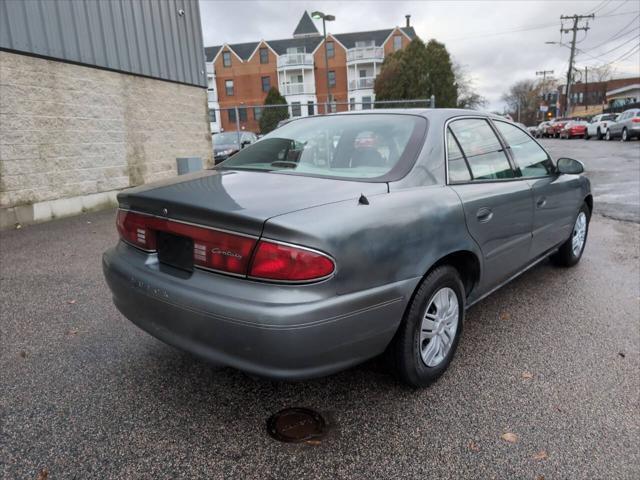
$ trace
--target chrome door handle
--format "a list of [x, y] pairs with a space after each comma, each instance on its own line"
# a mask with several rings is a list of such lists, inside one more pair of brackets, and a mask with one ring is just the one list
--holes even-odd
[[547, 201], [546, 197], [541, 197], [537, 200], [536, 204], [537, 208], [541, 208], [545, 206]]
[[476, 216], [479, 222], [481, 223], [485, 223], [491, 220], [493, 216], [493, 214], [492, 210], [486, 207], [481, 207], [477, 212]]

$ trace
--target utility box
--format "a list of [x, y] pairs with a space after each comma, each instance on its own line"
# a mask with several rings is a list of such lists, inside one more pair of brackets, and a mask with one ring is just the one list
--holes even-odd
[[178, 175], [182, 175], [199, 171], [203, 169], [202, 159], [199, 157], [183, 157], [181, 158], [177, 158], [177, 167]]

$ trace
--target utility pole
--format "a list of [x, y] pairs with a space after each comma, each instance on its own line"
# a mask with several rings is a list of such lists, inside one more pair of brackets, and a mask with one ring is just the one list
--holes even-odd
[[572, 16], [567, 16], [563, 15], [560, 17], [561, 21], [566, 20], [571, 20], [573, 24], [571, 28], [565, 28], [561, 25], [560, 33], [572, 33], [571, 50], [569, 62], [569, 66], [567, 72], [567, 80], [563, 116], [568, 115], [570, 102], [569, 100], [572, 76], [573, 66], [575, 54], [576, 37], [578, 31], [589, 31], [588, 20], [584, 26], [579, 26], [579, 23], [584, 20], [596, 18], [594, 14], [588, 15], [574, 15]]
[[[551, 75], [554, 74], [554, 70], [544, 70], [542, 71], [536, 71], [536, 76], [541, 76], [543, 77], [542, 82], [542, 95], [543, 100], [545, 99], [546, 91], [546, 78], [547, 74]], [[544, 119], [544, 113], [543, 115], [543, 121]]]
[[588, 108], [588, 68], [589, 67], [585, 66], [585, 85], [584, 102], [585, 110], [589, 109]]

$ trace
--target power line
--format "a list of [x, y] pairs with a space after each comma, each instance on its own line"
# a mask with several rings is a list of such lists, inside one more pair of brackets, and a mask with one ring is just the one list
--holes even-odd
[[442, 40], [446, 41], [453, 41], [480, 38], [503, 35], [512, 33], [516, 33], [540, 29], [544, 29], [557, 26], [557, 23], [551, 23], [547, 24], [540, 24], [522, 28], [507, 30], [500, 32], [493, 32], [462, 37], [456, 37]]
[[622, 28], [615, 34], [611, 37], [605, 41], [601, 43], [586, 50], [587, 52], [598, 48], [608, 43], [626, 35], [631, 32], [639, 28], [640, 28], [640, 25], [637, 26], [628, 31], [624, 31], [631, 25], [640, 17], [639, 13], [634, 19]]
[[[567, 80], [564, 105], [564, 110], [565, 116], [569, 111], [569, 101], [573, 67], [576, 48], [576, 37], [578, 31], [585, 31], [585, 34], [590, 28], [588, 23], [588, 19], [592, 19], [596, 16], [593, 13], [589, 15], [577, 15], [569, 16], [561, 15], [560, 19], [561, 21], [561, 28], [560, 30], [561, 34], [572, 32], [571, 49], [567, 74]], [[572, 20], [572, 27], [568, 28], [564, 28], [563, 21], [566, 20]], [[579, 26], [580, 22], [584, 22], [586, 23], [582, 26]]]
[[613, 9], [608, 12], [606, 12], [607, 15], [612, 13], [616, 11], [627, 3], [628, 3], [629, 0], [624, 0], [626, 1], [622, 2]]
[[598, 59], [599, 58], [607, 55], [623, 47], [632, 41], [636, 40], [640, 38], [640, 34], [639, 34], [634, 37], [631, 38], [614, 48], [609, 50], [608, 51], [595, 56], [583, 51], [580, 51], [580, 53], [585, 54], [590, 57], [594, 59]]
[[593, 14], [597, 12], [603, 8], [610, 3], [611, 3], [611, 0], [604, 0], [593, 9], [587, 14]]
[[599, 14], [598, 18], [603, 18], [614, 17], [623, 15], [636, 14], [638, 13], [638, 10], [632, 10], [630, 11], [622, 12], [614, 14], [600, 15]]

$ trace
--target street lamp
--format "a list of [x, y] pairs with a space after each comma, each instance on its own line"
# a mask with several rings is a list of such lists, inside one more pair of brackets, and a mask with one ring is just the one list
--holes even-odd
[[326, 26], [326, 22], [336, 20], [334, 15], [325, 14], [319, 11], [314, 11], [311, 16], [315, 19], [322, 19], [324, 43], [325, 57], [326, 80], [327, 82], [327, 104], [331, 105], [331, 87], [329, 79], [328, 56], [327, 43]]

